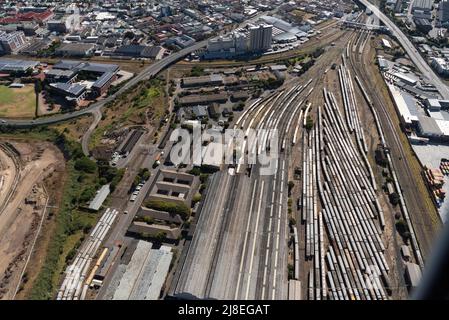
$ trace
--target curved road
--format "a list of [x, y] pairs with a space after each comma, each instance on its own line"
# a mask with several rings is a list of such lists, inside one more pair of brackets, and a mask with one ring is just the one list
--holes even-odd
[[207, 40], [203, 40], [187, 48], [181, 50], [173, 54], [150, 65], [144, 69], [136, 76], [123, 85], [118, 91], [102, 100], [92, 104], [87, 108], [69, 113], [66, 113], [50, 117], [33, 120], [23, 120], [1, 119], [1, 126], [22, 127], [27, 127], [52, 124], [71, 119], [84, 115], [84, 114], [95, 113], [106, 104], [114, 100], [119, 96], [142, 80], [149, 79], [171, 64], [181, 59], [187, 55], [207, 45]]
[[370, 9], [374, 15], [378, 17], [390, 30], [400, 43], [407, 53], [410, 58], [418, 68], [426, 79], [435, 86], [443, 98], [444, 99], [449, 99], [449, 87], [436, 75], [432, 69], [425, 60], [419, 53], [412, 43], [408, 38], [400, 29], [397, 25], [393, 22], [383, 13], [377, 7], [366, 0], [359, 0], [361, 4]]
[[[19, 128], [53, 124], [68, 120], [87, 114], [91, 113], [95, 115], [104, 105], [114, 100], [128, 89], [131, 88], [142, 80], [148, 79], [156, 75], [165, 68], [183, 58], [189, 54], [206, 46], [209, 39], [194, 43], [192, 46], [183, 49], [146, 67], [136, 76], [130, 80], [115, 93], [98, 102], [92, 104], [86, 108], [74, 112], [56, 115], [51, 117], [25, 120], [0, 119], [0, 126], [8, 126], [16, 128]], [[238, 28], [257, 20], [260, 16], [274, 13], [278, 10], [277, 8], [271, 11], [263, 12], [240, 24], [235, 28]], [[98, 121], [95, 118], [94, 123]]]

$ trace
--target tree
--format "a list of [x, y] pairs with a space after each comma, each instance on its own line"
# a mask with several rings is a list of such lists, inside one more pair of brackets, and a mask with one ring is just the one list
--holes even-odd
[[200, 201], [202, 196], [201, 195], [200, 193], [196, 193], [192, 198], [192, 203], [193, 205]]
[[168, 201], [156, 200], [150, 200], [146, 202], [145, 201], [145, 206], [152, 209], [156, 210], [163, 211], [173, 214], [179, 214], [184, 220], [187, 219], [190, 214], [190, 208], [186, 205], [183, 203], [176, 203]]
[[313, 128], [314, 123], [313, 120], [310, 115], [308, 115], [306, 121], [306, 130], [309, 131]]
[[97, 167], [95, 162], [86, 157], [83, 157], [75, 161], [75, 165], [74, 165], [76, 170], [83, 171], [89, 173], [94, 173]]
[[200, 66], [195, 66], [191, 69], [190, 76], [195, 77], [196, 77], [204, 75], [204, 68]]
[[289, 196], [291, 194], [291, 190], [292, 190], [294, 186], [294, 182], [290, 180], [288, 183], [288, 192]]
[[396, 206], [399, 202], [400, 199], [398, 194], [395, 192], [394, 192], [390, 194], [389, 198], [392, 205]]
[[157, 233], [155, 237], [155, 239], [159, 242], [163, 242], [163, 241], [166, 237], [166, 233], [161, 231], [162, 232]]

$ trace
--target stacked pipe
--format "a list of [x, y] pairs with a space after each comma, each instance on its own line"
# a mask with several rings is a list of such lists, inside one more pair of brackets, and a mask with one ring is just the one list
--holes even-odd
[[107, 208], [105, 212], [96, 225], [90, 234], [88, 238], [81, 247], [72, 264], [65, 270], [65, 277], [57, 295], [57, 300], [77, 300], [81, 299], [85, 296], [87, 284], [85, 283], [91, 263], [96, 253], [114, 222], [119, 212], [115, 209]]

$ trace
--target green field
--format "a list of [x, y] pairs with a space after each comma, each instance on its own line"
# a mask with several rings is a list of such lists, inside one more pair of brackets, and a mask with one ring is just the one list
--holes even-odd
[[13, 118], [32, 118], [35, 116], [36, 106], [36, 96], [35, 91], [33, 85], [27, 85], [22, 88], [10, 88], [6, 86], [0, 85], [0, 117]]

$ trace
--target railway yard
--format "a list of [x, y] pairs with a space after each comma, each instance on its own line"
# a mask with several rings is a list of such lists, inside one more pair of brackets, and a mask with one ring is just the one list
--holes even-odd
[[[287, 80], [280, 89], [254, 101], [236, 121], [234, 129], [278, 129], [280, 157], [275, 161], [276, 174], [267, 176], [262, 174], [260, 165], [247, 166], [243, 164], [213, 174], [195, 229], [195, 233], [169, 294], [179, 298], [252, 299], [285, 299], [300, 295], [302, 299], [402, 299], [407, 297], [409, 287], [405, 277], [407, 265], [415, 264], [423, 268], [435, 235], [440, 227], [435, 208], [427, 206], [429, 194], [417, 191], [423, 184], [422, 179], [411, 171], [417, 161], [406, 154], [409, 147], [402, 137], [395, 113], [375, 77], [368, 76], [366, 66], [372, 63], [379, 37], [371, 31], [347, 29], [339, 35], [332, 45], [328, 45], [313, 67], [300, 77]], [[256, 145], [246, 140], [237, 146], [242, 154], [260, 153], [269, 149], [269, 134], [262, 134]], [[399, 200], [397, 205], [390, 203], [388, 192], [384, 191], [387, 181], [393, 184]], [[386, 151], [387, 164], [384, 168], [376, 163], [375, 154], [379, 147]], [[409, 233], [404, 238], [397, 229], [404, 223]], [[400, 252], [407, 245], [414, 254], [404, 257]]]
[[[406, 299], [416, 284], [412, 282], [424, 268], [441, 225], [437, 210], [421, 176], [422, 167], [403, 132], [397, 112], [378, 67], [375, 63], [384, 36], [373, 29], [359, 27], [371, 19], [360, 13], [357, 28], [345, 27], [334, 19], [317, 28], [323, 33], [295, 51], [261, 57], [253, 63], [266, 69], [293, 58], [293, 67], [287, 68], [281, 85], [262, 90], [245, 84], [241, 86], [251, 92], [245, 103], [232, 101], [232, 117], [225, 118], [227, 127], [243, 133], [222, 146], [234, 151], [235, 164], [224, 164], [221, 157], [215, 169], [208, 171], [190, 164], [174, 165], [168, 156], [175, 142], [167, 139], [178, 123], [174, 121], [178, 114], [162, 119], [157, 130], [131, 129], [109, 164], [123, 171], [120, 181], [108, 197], [94, 226], [88, 229], [71, 259], [67, 259], [54, 296], [57, 300], [110, 299], [159, 299], [298, 300], [375, 300]], [[0, 142], [0, 299], [14, 299], [18, 293], [42, 226], [51, 199], [44, 181], [57, 170], [62, 171], [65, 162], [57, 148], [49, 142], [32, 143], [22, 140], [3, 138]], [[210, 62], [179, 61], [167, 70], [184, 75], [195, 65], [218, 72], [234, 68], [241, 73], [246, 62], [221, 60]], [[146, 207], [152, 198], [169, 199], [189, 212], [183, 218], [167, 209]], [[312, 61], [302, 73], [292, 72], [299, 54]], [[224, 111], [212, 122], [203, 121], [207, 116], [190, 121], [216, 128]], [[212, 89], [225, 92], [227, 109], [229, 87], [225, 85]], [[180, 87], [173, 92], [187, 90], [186, 98], [197, 90]], [[170, 98], [167, 115], [172, 111], [175, 99]], [[144, 231], [132, 233], [130, 227], [141, 227]], [[266, 160], [252, 163], [247, 160], [256, 158]], [[179, 230], [169, 239], [171, 230]]]

